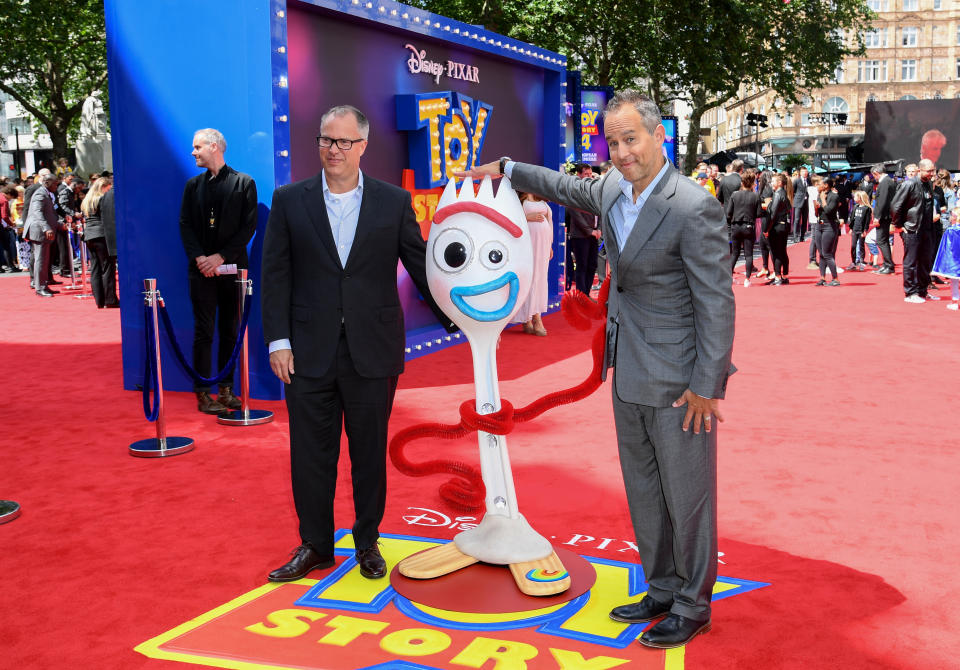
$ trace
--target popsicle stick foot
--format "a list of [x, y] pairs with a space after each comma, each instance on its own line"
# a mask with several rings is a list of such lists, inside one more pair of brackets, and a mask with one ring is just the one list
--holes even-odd
[[568, 589], [571, 583], [570, 577], [557, 554], [554, 552], [546, 558], [533, 561], [511, 564], [509, 568], [520, 591], [527, 595], [536, 596], [545, 596], [558, 594]]
[[461, 552], [454, 543], [450, 542], [412, 555], [402, 560], [398, 565], [399, 573], [406, 577], [416, 579], [427, 579], [439, 577], [456, 571], [478, 562], [478, 560]]

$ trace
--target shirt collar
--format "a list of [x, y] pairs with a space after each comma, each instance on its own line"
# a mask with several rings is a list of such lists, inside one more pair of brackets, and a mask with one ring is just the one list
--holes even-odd
[[325, 198], [332, 196], [335, 197], [343, 197], [356, 194], [357, 195], [362, 195], [364, 182], [362, 170], [358, 171], [358, 184], [355, 189], [349, 192], [340, 194], [333, 194], [329, 189], [325, 175], [325, 171], [321, 171], [322, 190]]
[[222, 180], [231, 171], [227, 164], [224, 164], [216, 174], [212, 175], [210, 170], [208, 170], [208, 180], [211, 182]]
[[[664, 160], [664, 164], [660, 170], [654, 178], [637, 197], [636, 203], [642, 205], [647, 199], [666, 172], [670, 164], [668, 160]], [[619, 181], [619, 186], [622, 193], [633, 203], [633, 185], [621, 175]]]

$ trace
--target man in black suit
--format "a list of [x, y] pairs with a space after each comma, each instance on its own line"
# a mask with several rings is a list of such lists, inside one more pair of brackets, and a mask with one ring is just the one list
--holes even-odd
[[[226, 139], [218, 130], [209, 128], [199, 130], [194, 134], [192, 151], [197, 167], [206, 168], [205, 172], [188, 180], [184, 190], [180, 215], [180, 233], [188, 259], [188, 278], [195, 325], [193, 348], [193, 366], [203, 378], [211, 375], [212, 345], [215, 323], [219, 330], [218, 355], [218, 370], [222, 370], [230, 359], [237, 335], [238, 319], [238, 291], [235, 274], [220, 275], [218, 269], [223, 264], [234, 264], [239, 268], [248, 268], [247, 245], [256, 231], [257, 219], [257, 194], [255, 182], [249, 175], [238, 172], [225, 164]], [[241, 401], [232, 393], [232, 370], [230, 376], [220, 383], [217, 401], [210, 396], [209, 388], [198, 384], [194, 385], [199, 411], [210, 414], [218, 414], [227, 410], [241, 408]]]
[[426, 247], [407, 191], [363, 174], [358, 166], [367, 146], [369, 123], [359, 109], [340, 105], [323, 114], [317, 139], [322, 171], [314, 177], [275, 190], [264, 243], [261, 287], [264, 336], [269, 346], [271, 369], [284, 383], [289, 414], [292, 487], [301, 540], [290, 561], [267, 576], [271, 582], [292, 581], [334, 564], [334, 499], [342, 428], [346, 428], [352, 469], [355, 557], [364, 578], [379, 578], [386, 574], [386, 565], [376, 545], [385, 504], [387, 427], [398, 376], [404, 368], [405, 329], [396, 276], [399, 260], [446, 329], [457, 330], [430, 298], [425, 269]]
[[717, 192], [717, 198], [724, 206], [731, 195], [740, 189], [741, 183], [741, 174], [743, 170], [744, 163], [741, 159], [736, 159], [727, 166], [725, 175], [720, 182]]
[[793, 181], [793, 190], [794, 194], [793, 207], [793, 234], [796, 241], [801, 242], [803, 241], [807, 231], [809, 220], [808, 188], [811, 185], [807, 168], [803, 167], [799, 169], [799, 174]]
[[878, 224], [876, 236], [876, 242], [883, 259], [883, 266], [878, 270], [874, 271], [875, 274], [890, 275], [895, 273], [890, 241], [891, 206], [896, 190], [896, 185], [894, 181], [885, 171], [883, 164], [876, 164], [871, 169], [874, 178], [877, 182], [873, 215]]

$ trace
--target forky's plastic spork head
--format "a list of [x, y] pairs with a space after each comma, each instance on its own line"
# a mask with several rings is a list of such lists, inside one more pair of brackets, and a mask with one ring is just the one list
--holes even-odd
[[532, 270], [532, 249], [528, 227], [522, 206], [508, 179], [503, 178], [495, 197], [491, 178], [485, 177], [476, 196], [472, 182], [465, 182], [458, 195], [455, 180], [449, 181], [438, 203], [427, 242], [426, 272], [432, 296], [443, 310], [472, 341], [485, 337], [496, 337], [530, 290]]

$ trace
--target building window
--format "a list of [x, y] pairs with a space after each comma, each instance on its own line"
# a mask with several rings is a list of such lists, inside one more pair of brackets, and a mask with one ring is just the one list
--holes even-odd
[[810, 106], [812, 101], [810, 97], [806, 95], [802, 97], [801, 102], [801, 106], [804, 107], [808, 107]]
[[918, 0], [903, 0], [903, 11], [918, 11]]
[[785, 116], [784, 125], [786, 127], [794, 127], [794, 116], [792, 112], [787, 112]]
[[933, 99], [938, 100], [944, 99], [943, 98], [942, 91], [936, 90], [933, 96]]
[[33, 132], [31, 120], [26, 117], [15, 117], [7, 119], [8, 131], [8, 135], [12, 136], [18, 133], [21, 137], [26, 136], [32, 136], [32, 132]]
[[800, 125], [803, 126], [809, 126], [810, 124], [810, 117], [809, 113], [802, 113], [800, 119]]
[[[872, 30], [864, 32], [863, 39], [865, 48], [882, 48], [887, 46], [887, 32], [886, 28], [876, 28]], [[960, 26], [958, 26], [958, 43], [960, 43]]]
[[917, 63], [916, 59], [906, 59], [901, 61], [901, 81], [917, 81]]
[[866, 102], [875, 102], [877, 101], [877, 97], [876, 95], [871, 93], [867, 98]]
[[828, 99], [824, 105], [823, 110], [826, 113], [849, 113], [849, 104], [841, 97], [834, 96]]
[[884, 6], [885, 3], [884, 0], [867, 0], [867, 4], [870, 9], [875, 12], [879, 12], [884, 11], [885, 7]]
[[858, 82], [882, 82], [887, 80], [887, 64], [886, 60], [862, 60], [858, 62]]
[[918, 43], [919, 27], [903, 27], [901, 33], [901, 45], [905, 47], [916, 47]]
[[898, 99], [902, 101], [918, 100], [917, 96], [912, 95], [908, 94], [903, 96], [902, 96]]
[[934, 10], [938, 10], [942, 9], [942, 0], [933, 0], [933, 8]]
[[844, 66], [841, 62], [836, 68], [834, 72], [833, 79], [833, 83], [843, 83], [844, 77]]

